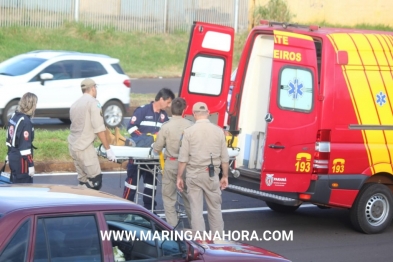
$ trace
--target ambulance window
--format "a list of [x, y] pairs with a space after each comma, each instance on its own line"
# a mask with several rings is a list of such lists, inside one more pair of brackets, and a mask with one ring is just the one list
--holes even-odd
[[311, 111], [313, 106], [313, 94], [314, 90], [313, 83], [313, 78], [312, 73], [308, 70], [300, 68], [284, 68], [281, 72], [280, 80], [279, 93], [278, 101], [281, 108], [286, 109], [307, 112]]
[[193, 62], [190, 80], [189, 83], [189, 92], [192, 93], [211, 95], [216, 96], [220, 95], [222, 87], [223, 79], [224, 66], [225, 64], [224, 59], [216, 57], [197, 56]]

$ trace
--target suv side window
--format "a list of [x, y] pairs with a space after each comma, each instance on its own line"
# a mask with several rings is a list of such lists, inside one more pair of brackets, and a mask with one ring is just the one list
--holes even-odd
[[34, 262], [53, 260], [54, 261], [60, 260], [65, 262], [80, 261], [102, 261], [101, 241], [98, 231], [98, 226], [94, 215], [89, 215], [85, 216], [50, 217], [38, 219], [37, 226], [36, 240], [34, 250]]
[[67, 73], [65, 66], [63, 61], [60, 61], [46, 67], [41, 73], [49, 73], [53, 75], [53, 79], [51, 80], [57, 80], [70, 79], [71, 77], [71, 75]]
[[[184, 241], [176, 240], [171, 240], [169, 236], [169, 232], [164, 232], [165, 230], [148, 217], [139, 214], [127, 213], [107, 213], [105, 216], [109, 231], [103, 233], [107, 235], [106, 241], [110, 239], [114, 252], [114, 260], [124, 261], [137, 260], [166, 259], [174, 260], [183, 258], [186, 249], [186, 245]], [[122, 253], [116, 251], [118, 250]]]
[[27, 256], [28, 246], [30, 231], [30, 220], [25, 221], [16, 232], [0, 256], [0, 261], [27, 261]]
[[60, 80], [71, 79], [73, 76], [73, 65], [72, 61], [59, 61], [48, 66], [30, 80], [30, 82], [35, 82], [40, 81], [40, 74], [45, 73], [49, 73], [53, 75], [53, 79], [51, 80]]
[[81, 74], [80, 78], [87, 78], [104, 75], [105, 74], [107, 74], [107, 72], [100, 62], [93, 61], [79, 61], [81, 62], [81, 66], [80, 70]]

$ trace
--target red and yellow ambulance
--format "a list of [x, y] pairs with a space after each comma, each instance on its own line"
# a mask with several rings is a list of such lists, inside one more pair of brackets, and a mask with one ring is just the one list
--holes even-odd
[[[239, 63], [230, 103], [228, 123], [223, 123], [227, 107], [234, 43], [234, 30], [228, 27], [197, 22], [193, 26], [179, 95], [185, 98], [190, 105], [202, 100], [209, 106], [211, 122], [224, 126], [237, 137], [237, 145], [241, 150], [236, 162], [236, 167], [241, 176], [230, 177], [230, 190], [264, 200], [271, 209], [284, 212], [294, 211], [305, 201], [324, 207], [350, 208], [351, 220], [355, 228], [366, 233], [378, 233], [390, 226], [393, 218], [393, 32], [388, 32], [303, 26], [263, 21], [260, 25], [252, 29], [245, 43]], [[191, 106], [186, 110], [186, 116], [192, 116]]]

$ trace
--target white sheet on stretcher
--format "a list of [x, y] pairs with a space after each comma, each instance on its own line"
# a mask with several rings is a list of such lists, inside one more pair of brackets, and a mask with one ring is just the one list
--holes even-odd
[[[135, 147], [121, 146], [114, 146], [112, 145], [110, 146], [117, 159], [127, 159], [131, 158], [138, 159], [159, 159], [159, 155], [158, 154], [154, 154], [153, 150], [150, 148]], [[232, 158], [232, 159], [237, 157], [239, 153], [239, 148], [228, 148], [228, 153], [230, 158]], [[99, 150], [98, 154], [105, 157], [106, 156], [106, 152], [103, 146], [102, 146], [97, 150]]]

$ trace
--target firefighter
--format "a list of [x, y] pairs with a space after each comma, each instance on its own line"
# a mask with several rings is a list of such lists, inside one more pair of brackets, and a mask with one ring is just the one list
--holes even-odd
[[[184, 130], [192, 125], [192, 122], [182, 117], [184, 111], [186, 107], [186, 101], [182, 98], [177, 97], [172, 102], [171, 109], [172, 117], [168, 122], [164, 123], [161, 129], [157, 135], [157, 139], [152, 148], [158, 153], [165, 147], [165, 167], [163, 171], [162, 184], [162, 198], [164, 206], [166, 220], [171, 226], [175, 227], [178, 222], [178, 218], [176, 210], [177, 194], [176, 182], [178, 165], [178, 158], [181, 136]], [[185, 192], [181, 192], [186, 214], [188, 218], [190, 225], [191, 217], [190, 205], [187, 196]]]
[[[156, 134], [160, 129], [163, 123], [169, 120], [165, 109], [169, 108], [172, 101], [175, 97], [174, 93], [169, 88], [162, 88], [157, 94], [154, 102], [138, 107], [134, 112], [127, 129], [128, 133], [130, 134], [132, 139], [139, 142], [139, 138], [146, 135], [147, 133]], [[123, 198], [133, 201], [135, 200], [138, 167], [133, 162], [131, 158], [127, 166], [127, 176], [124, 189]], [[144, 185], [144, 195], [143, 197], [144, 207], [150, 210], [153, 208], [152, 203], [152, 198], [150, 197], [156, 189], [156, 187], [153, 188], [153, 177], [152, 173], [144, 170], [140, 170], [140, 176], [143, 177]], [[155, 167], [149, 166], [150, 170]], [[156, 202], [154, 200], [154, 207], [156, 206]]]
[[91, 79], [84, 79], [81, 83], [81, 87], [83, 96], [74, 103], [70, 109], [70, 121], [71, 119], [70, 133], [68, 137], [69, 148], [69, 152], [73, 160], [78, 176], [79, 185], [96, 190], [100, 190], [102, 186], [102, 177], [100, 165], [96, 151], [93, 144], [96, 136], [101, 140], [102, 144], [106, 150], [107, 159], [116, 163], [117, 160], [106, 139], [105, 132], [106, 128], [103, 119], [101, 106], [97, 99], [97, 84]]
[[[223, 129], [213, 124], [208, 120], [209, 114], [208, 108], [206, 104], [202, 102], [196, 102], [193, 107], [193, 114], [196, 121], [194, 125], [184, 130], [178, 160], [177, 186], [180, 191], [184, 191], [184, 182], [182, 176], [186, 168], [186, 177], [187, 193], [191, 208], [191, 226], [193, 231], [205, 231], [205, 224], [203, 216], [203, 197], [205, 197], [208, 211], [208, 218], [210, 229], [214, 234], [223, 232], [224, 226], [221, 209], [222, 198], [221, 197], [221, 190], [225, 189], [228, 185], [228, 179], [229, 157], [226, 145], [226, 140]], [[222, 176], [221, 180], [219, 179], [220, 165], [222, 166]]]
[[16, 111], [9, 120], [7, 128], [6, 144], [8, 148], [7, 161], [8, 159], [11, 172], [11, 183], [33, 183], [33, 178], [35, 171], [33, 157], [33, 152], [34, 128], [31, 119], [34, 115], [38, 99], [35, 94], [29, 92], [24, 94], [19, 103]]

